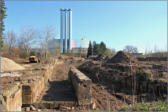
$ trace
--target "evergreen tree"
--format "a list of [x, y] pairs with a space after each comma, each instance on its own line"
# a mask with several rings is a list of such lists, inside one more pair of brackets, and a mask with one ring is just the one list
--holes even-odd
[[106, 47], [105, 43], [103, 42], [101, 42], [99, 46], [99, 54], [105, 54], [107, 48]]
[[91, 54], [92, 56], [92, 44], [90, 40], [89, 45], [87, 55], [88, 58]]
[[105, 55], [110, 56], [112, 53], [110, 49], [108, 48], [107, 48], [104, 54]]
[[[101, 55], [106, 55], [107, 51], [106, 44], [103, 42], [102, 42], [99, 44], [97, 44], [94, 40], [93, 45], [93, 54], [96, 55], [103, 54]], [[108, 51], [108, 53], [109, 53], [109, 52]]]
[[95, 40], [93, 43], [93, 54], [96, 55], [99, 53], [99, 46], [100, 45], [96, 44]]
[[6, 16], [6, 9], [4, 0], [0, 0], [0, 51], [2, 48], [4, 43], [3, 42], [3, 38], [2, 40], [3, 35], [4, 27], [5, 29], [4, 20]]

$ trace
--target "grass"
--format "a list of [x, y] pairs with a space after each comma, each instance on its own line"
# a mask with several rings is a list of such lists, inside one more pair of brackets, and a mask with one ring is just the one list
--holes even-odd
[[124, 106], [121, 110], [123, 111], [127, 111], [131, 110], [136, 111], [167, 111], [168, 110], [168, 106], [167, 106], [166, 102], [153, 102], [151, 103], [141, 103], [135, 104], [133, 108]]

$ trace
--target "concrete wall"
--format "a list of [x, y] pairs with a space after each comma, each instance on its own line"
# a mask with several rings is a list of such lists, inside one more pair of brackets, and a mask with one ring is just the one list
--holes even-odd
[[91, 104], [91, 85], [92, 81], [84, 74], [79, 71], [79, 70], [75, 68], [71, 68], [69, 72], [69, 80], [72, 82], [75, 92], [78, 102], [79, 105], [87, 105]]
[[4, 88], [2, 93], [1, 96], [1, 110], [4, 111], [21, 111], [22, 101], [22, 90], [21, 86], [16, 84], [11, 84], [13, 85], [8, 85], [8, 87]]

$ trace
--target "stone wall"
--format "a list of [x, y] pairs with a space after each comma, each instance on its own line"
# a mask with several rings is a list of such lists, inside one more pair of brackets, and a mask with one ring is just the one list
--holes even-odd
[[78, 102], [79, 105], [90, 105], [91, 103], [91, 85], [92, 81], [84, 74], [79, 71], [79, 70], [75, 68], [71, 68], [69, 72], [69, 80], [72, 82], [75, 92]]
[[23, 104], [32, 104], [36, 101], [37, 97], [43, 89], [44, 89], [45, 85], [44, 77], [41, 77], [37, 78], [37, 80], [31, 83], [22, 85], [22, 97], [23, 99], [22, 100]]
[[39, 95], [48, 83], [49, 79], [50, 80], [52, 73], [52, 72], [51, 68], [48, 67], [45, 71], [43, 75], [42, 76], [40, 75], [36, 77], [36, 80], [31, 82], [32, 83], [23, 84], [22, 87], [22, 98], [23, 98], [22, 100], [23, 104], [33, 104], [35, 102]]
[[2, 93], [0, 95], [1, 99], [0, 100], [1, 102], [0, 107], [1, 105], [1, 110], [6, 111], [21, 111], [22, 104], [33, 104], [35, 102], [42, 91], [48, 83], [48, 82], [51, 78], [52, 74], [52, 71], [54, 66], [52, 65], [53, 66], [48, 66], [45, 68], [40, 72], [38, 72], [38, 74], [35, 73], [32, 75], [24, 76], [23, 79], [19, 77], [20, 80], [16, 81], [15, 82], [15, 78], [13, 83], [13, 81], [5, 84], [2, 85], [4, 86], [1, 86]]
[[10, 84], [12, 85], [8, 85], [8, 87], [4, 88], [1, 95], [1, 110], [4, 111], [21, 111], [22, 101], [22, 89], [20, 85], [16, 84]]

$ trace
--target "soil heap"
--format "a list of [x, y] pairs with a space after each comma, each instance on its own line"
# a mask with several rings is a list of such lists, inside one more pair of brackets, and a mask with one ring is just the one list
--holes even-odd
[[129, 63], [131, 61], [132, 62], [136, 62], [137, 60], [130, 55], [131, 54], [121, 51], [119, 51], [115, 56], [108, 60], [107, 59], [107, 63]]
[[16, 63], [12, 60], [7, 58], [1, 57], [1, 72], [14, 71], [20, 70], [24, 70], [24, 67], [23, 67]]

